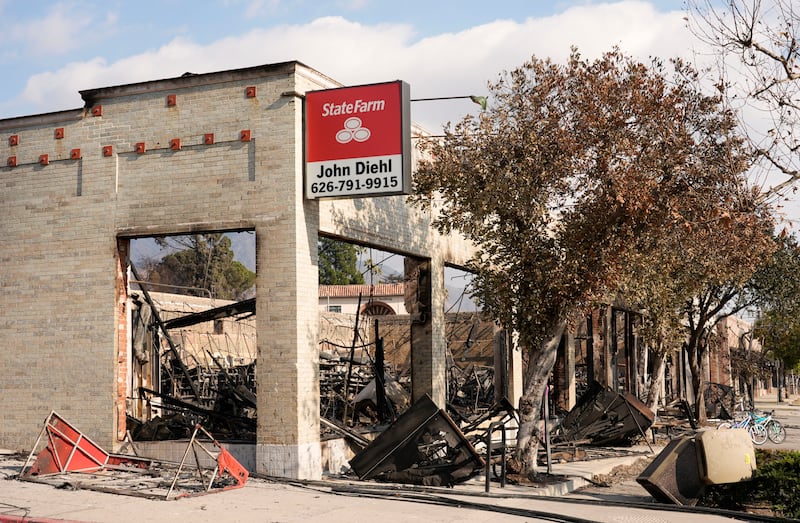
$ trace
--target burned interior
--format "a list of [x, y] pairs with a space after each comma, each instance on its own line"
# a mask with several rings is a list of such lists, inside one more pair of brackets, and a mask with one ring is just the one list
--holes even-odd
[[[131, 364], [126, 433], [135, 442], [187, 439], [199, 423], [222, 441], [254, 442], [257, 428], [256, 339], [257, 305], [255, 297], [237, 301], [213, 299], [207, 291], [153, 281], [133, 261], [130, 265]], [[319, 360], [321, 440], [343, 437], [358, 451], [413, 407], [411, 327], [417, 319], [403, 308], [397, 313], [375, 293], [376, 285], [364, 285], [365, 294], [358, 294], [355, 314], [342, 314], [340, 309], [320, 311]], [[500, 330], [465, 301], [464, 290], [456, 287], [454, 299], [445, 315], [447, 339], [447, 405], [441, 413], [448, 428], [469, 427], [474, 421], [485, 421], [496, 409], [504, 394], [497, 393], [495, 383], [497, 343], [505, 340]], [[451, 279], [464, 280], [463, 274], [451, 271]], [[473, 434], [467, 445], [472, 445], [480, 435]], [[466, 437], [455, 433], [453, 442]]]
[[[491, 449], [494, 429], [515, 430], [516, 410], [508, 399], [503, 385], [509, 378], [504, 354], [509, 341], [505, 333], [475, 310], [461, 310], [463, 295], [454, 300], [445, 315], [447, 340], [447, 392], [445, 408], [439, 409], [427, 395], [413, 401], [411, 330], [416, 318], [403, 309], [397, 315], [387, 299], [374, 296], [376, 285], [352, 286], [351, 294], [358, 290], [353, 314], [347, 314], [327, 296], [325, 310], [320, 311], [319, 366], [320, 396], [320, 440], [344, 439], [351, 448], [350, 472], [361, 478], [429, 485], [451, 485], [475, 475], [488, 463], [498, 464], [500, 454], [511, 456], [507, 447]], [[222, 441], [254, 443], [257, 429], [256, 340], [257, 303], [255, 298], [233, 301], [166, 292], [142, 276], [134, 263], [131, 267], [131, 349], [133, 357], [127, 431], [133, 442], [189, 439], [196, 425], [202, 425]], [[585, 459], [588, 453], [575, 450], [584, 445], [626, 445], [642, 437], [653, 422], [653, 414], [630, 393], [620, 394], [595, 382], [580, 382], [581, 397], [572, 411], [558, 413], [555, 402], [551, 423], [556, 424], [552, 441], [542, 442], [540, 462], [545, 464], [552, 456]]]
[[[133, 440], [163, 440], [188, 438], [197, 423], [201, 423], [220, 438], [251, 441], [255, 436], [255, 364], [256, 360], [255, 297], [238, 300], [224, 299], [255, 294], [253, 289], [246, 289], [247, 279], [238, 290], [225, 288], [228, 282], [224, 277], [194, 277], [198, 267], [208, 272], [233, 268], [247, 270], [234, 261], [229, 237], [218, 234], [174, 238], [153, 240], [169, 253], [158, 258], [144, 256], [134, 250], [139, 259], [129, 263], [130, 339], [131, 371], [129, 376], [127, 410], [127, 430]], [[152, 239], [141, 239], [138, 244], [153, 245]], [[192, 258], [181, 265], [180, 256], [185, 254]]]

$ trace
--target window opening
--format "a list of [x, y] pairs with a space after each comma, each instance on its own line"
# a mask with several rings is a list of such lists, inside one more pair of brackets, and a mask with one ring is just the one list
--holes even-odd
[[196, 424], [200, 423], [221, 439], [255, 441], [256, 409], [255, 236], [252, 231], [236, 232], [211, 232], [169, 236], [123, 239], [129, 243], [129, 260], [128, 297], [130, 314], [131, 350], [127, 398], [128, 428], [134, 440], [162, 440], [188, 437]]

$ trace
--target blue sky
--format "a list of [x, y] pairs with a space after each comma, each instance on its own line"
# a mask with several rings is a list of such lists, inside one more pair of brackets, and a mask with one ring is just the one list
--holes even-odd
[[[686, 47], [681, 0], [592, 2], [584, 0], [544, 1], [482, 1], [292, 0], [128, 1], [72, 0], [0, 1], [0, 118], [70, 109], [81, 106], [78, 90], [172, 77], [188, 71], [200, 73], [296, 59], [347, 85], [401, 79], [411, 83], [413, 98], [475, 94], [503, 70], [513, 68], [532, 55], [565, 56], [574, 44], [587, 54], [598, 54], [617, 44], [637, 55], [675, 54], [675, 48]], [[423, 125], [433, 128], [471, 108], [463, 104], [427, 104], [419, 109]]]

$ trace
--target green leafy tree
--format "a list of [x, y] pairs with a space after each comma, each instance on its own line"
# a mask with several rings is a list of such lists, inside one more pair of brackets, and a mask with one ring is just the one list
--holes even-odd
[[242, 299], [252, 290], [256, 278], [256, 274], [234, 259], [230, 238], [220, 233], [209, 233], [177, 237], [159, 238], [155, 240], [161, 248], [173, 250], [153, 266], [149, 272], [149, 278], [151, 282], [177, 286], [177, 292], [195, 295], [206, 296], [205, 289], [215, 298], [237, 300]]
[[332, 239], [321, 237], [318, 244], [319, 256], [319, 283], [325, 285], [339, 285], [364, 284], [365, 281], [357, 266], [358, 254], [357, 247], [352, 244], [342, 242]]
[[667, 74], [661, 62], [639, 63], [615, 50], [594, 61], [583, 60], [575, 50], [565, 66], [535, 57], [490, 85], [492, 105], [478, 117], [469, 116], [444, 132], [444, 137], [422, 143], [427, 158], [416, 171], [416, 202], [435, 208], [434, 223], [441, 232], [458, 231], [478, 247], [468, 269], [475, 273], [476, 298], [499, 323], [516, 333], [527, 360], [522, 399], [519, 406], [520, 424], [516, 459], [522, 471], [534, 472], [539, 438], [539, 415], [544, 389], [556, 358], [558, 344], [568, 322], [613, 295], [625, 281], [630, 262], [647, 263], [647, 250], [670, 243], [659, 239], [692, 233], [709, 235], [722, 256], [726, 248], [722, 234], [706, 232], [727, 225], [731, 216], [752, 214], [754, 192], [747, 189], [743, 176], [748, 156], [733, 133], [735, 118], [721, 107], [719, 98], [701, 93], [695, 70], [676, 60], [673, 74]]
[[761, 271], [760, 275], [765, 287], [772, 291], [764, 297], [760, 315], [755, 326], [755, 336], [760, 339], [765, 350], [774, 358], [780, 360], [784, 368], [796, 368], [800, 362], [800, 246], [795, 236], [785, 236], [777, 239], [780, 243], [780, 247]]

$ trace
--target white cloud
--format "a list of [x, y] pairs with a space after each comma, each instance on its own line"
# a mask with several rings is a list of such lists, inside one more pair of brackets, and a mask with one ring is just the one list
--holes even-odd
[[[115, 30], [119, 15], [111, 11], [98, 18], [84, 6], [70, 2], [59, 2], [51, 5], [43, 16], [21, 20], [15, 19], [10, 15], [0, 18], [6, 24], [0, 34], [0, 43], [4, 47], [6, 55], [12, 54], [17, 57], [37, 58], [42, 57], [63, 56], [76, 49], [88, 47], [110, 35]], [[5, 0], [0, 0], [0, 14], [6, 4]]]
[[16, 22], [6, 34], [11, 40], [20, 42], [35, 55], [64, 54], [81, 46], [92, 23], [91, 17], [82, 12], [73, 10], [69, 4], [59, 3], [54, 5], [44, 17], [24, 22]]
[[[414, 40], [414, 27], [398, 24], [363, 25], [338, 17], [320, 18], [304, 25], [281, 26], [256, 30], [203, 45], [179, 37], [160, 48], [110, 63], [101, 57], [69, 64], [58, 70], [31, 76], [20, 98], [46, 111], [74, 108], [80, 105], [78, 90], [173, 77], [188, 71], [200, 73], [292, 60], [298, 60], [345, 84], [356, 84], [403, 79], [411, 84], [413, 97], [452, 96], [485, 92], [486, 81], [495, 80], [500, 72], [515, 67], [533, 55], [563, 60], [573, 44], [589, 59], [618, 45], [627, 53], [643, 59], [651, 55], [669, 57], [684, 51], [690, 39], [683, 26], [682, 13], [658, 13], [646, 2], [628, 1], [619, 3], [574, 7], [556, 16], [519, 21], [499, 20], [462, 31]], [[449, 103], [415, 104], [413, 117], [432, 130], [438, 130], [441, 122], [457, 117], [476, 106], [455, 102]]]

